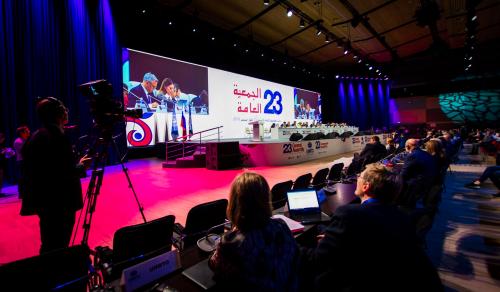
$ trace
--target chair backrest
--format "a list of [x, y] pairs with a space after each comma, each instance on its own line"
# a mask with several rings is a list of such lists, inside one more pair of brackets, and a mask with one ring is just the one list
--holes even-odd
[[[173, 230], [175, 221], [175, 216], [169, 215], [148, 222], [121, 228], [115, 232], [113, 240], [113, 263], [115, 266], [113, 273], [120, 272], [125, 268], [144, 260], [158, 255], [171, 250]], [[130, 260], [141, 255], [145, 256], [137, 260]], [[115, 267], [119, 271], [115, 271]]]
[[[6, 264], [0, 266], [0, 279], [2, 279], [2, 291], [87, 291], [88, 273], [88, 269], [90, 262], [90, 252], [87, 246], [77, 245], [21, 260]], [[57, 286], [60, 289], [54, 290]]]
[[293, 185], [293, 180], [288, 180], [290, 181], [281, 182], [274, 185], [271, 189], [272, 200], [273, 210], [275, 210], [282, 207], [286, 205], [287, 200], [286, 195], [287, 192], [290, 191]]
[[443, 190], [443, 189], [442, 185], [438, 184], [432, 186], [428, 192], [422, 197], [422, 205], [431, 212], [432, 215], [436, 215], [435, 214], [438, 210], [441, 201], [441, 197]]
[[325, 185], [327, 176], [329, 172], [329, 170], [328, 168], [324, 168], [317, 171], [312, 180], [311, 184], [314, 189], [318, 189], [324, 186]]
[[342, 171], [344, 167], [344, 164], [342, 163], [337, 163], [332, 166], [328, 174], [327, 180], [332, 181], [340, 181], [342, 177]]
[[[184, 249], [195, 243], [200, 238], [206, 235], [206, 232], [211, 228], [217, 225], [224, 223], [226, 219], [226, 211], [228, 203], [228, 199], [221, 199], [197, 205], [189, 210], [187, 217], [185, 227], [183, 230], [184, 237], [183, 242]], [[225, 227], [221, 227], [212, 231], [214, 233], [223, 233]]]
[[304, 189], [309, 187], [312, 178], [312, 174], [311, 173], [307, 173], [296, 178], [295, 182], [294, 180], [293, 188], [291, 189], [295, 190]]

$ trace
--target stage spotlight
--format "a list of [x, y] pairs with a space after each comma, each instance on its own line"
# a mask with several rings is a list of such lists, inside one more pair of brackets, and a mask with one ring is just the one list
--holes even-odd
[[250, 51], [247, 49], [244, 51], [247, 53]]
[[359, 58], [358, 63], [362, 63], [362, 60], [360, 59]]
[[471, 55], [468, 59], [468, 60], [472, 60], [473, 57]]
[[357, 55], [353, 55], [353, 59], [357, 59], [359, 57]]
[[474, 15], [471, 19], [471, 21], [475, 21], [477, 19], [477, 15]]
[[264, 1], [264, 5], [267, 5], [265, 6], [269, 5], [270, 1], [268, 0], [264, 0], [263, 3]]
[[374, 68], [371, 66], [370, 65], [368, 69], [371, 70]]
[[170, 26], [174, 23], [171, 21], [169, 21], [168, 24]]
[[234, 42], [233, 47], [236, 47], [237, 45], [237, 43], [235, 43]]
[[215, 39], [215, 37], [211, 37], [211, 40], [214, 41]]
[[377, 74], [379, 71], [379, 69], [376, 69]]
[[290, 8], [288, 8], [287, 11], [287, 16], [290, 17], [293, 15], [293, 10]]
[[344, 55], [348, 54], [349, 52], [350, 51], [346, 48], [345, 50], [344, 48]]
[[196, 32], [197, 30], [198, 29], [194, 28], [193, 27], [192, 32]]
[[336, 75], [335, 78], [338, 79], [339, 79], [339, 75]]
[[299, 23], [299, 27], [302, 28], [306, 27], [305, 26], [305, 20], [302, 18], [301, 18]]
[[146, 12], [146, 10], [144, 9], [141, 11], [144, 15]]
[[329, 35], [325, 35], [325, 43], [329, 43], [330, 42], [330, 38]]

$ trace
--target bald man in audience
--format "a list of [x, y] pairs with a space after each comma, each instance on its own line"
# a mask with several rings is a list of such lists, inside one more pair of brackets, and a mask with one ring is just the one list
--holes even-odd
[[414, 208], [416, 203], [430, 188], [438, 173], [437, 165], [431, 154], [422, 150], [419, 146], [419, 139], [408, 139], [405, 144], [405, 150], [409, 153], [404, 162], [404, 164], [400, 174], [404, 185], [403, 192], [398, 201], [400, 205], [410, 210]]

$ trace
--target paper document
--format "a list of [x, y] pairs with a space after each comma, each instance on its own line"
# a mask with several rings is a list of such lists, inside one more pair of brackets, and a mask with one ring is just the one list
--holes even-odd
[[304, 230], [304, 225], [283, 215], [279, 214], [271, 216], [274, 219], [281, 219], [286, 223], [288, 227], [292, 232], [292, 233], [299, 232]]

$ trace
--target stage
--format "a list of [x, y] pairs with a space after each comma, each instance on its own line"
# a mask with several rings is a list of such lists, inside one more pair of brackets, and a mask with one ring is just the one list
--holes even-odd
[[[325, 139], [304, 141], [298, 141], [294, 142], [286, 140], [277, 141], [275, 140], [265, 140], [261, 142], [247, 141], [239, 140], [241, 154], [243, 158], [243, 166], [272, 166], [289, 165], [339, 154], [362, 150], [365, 144], [369, 142], [371, 136], [353, 136], [346, 138]], [[385, 141], [389, 134], [378, 134], [382, 144], [385, 144]]]

